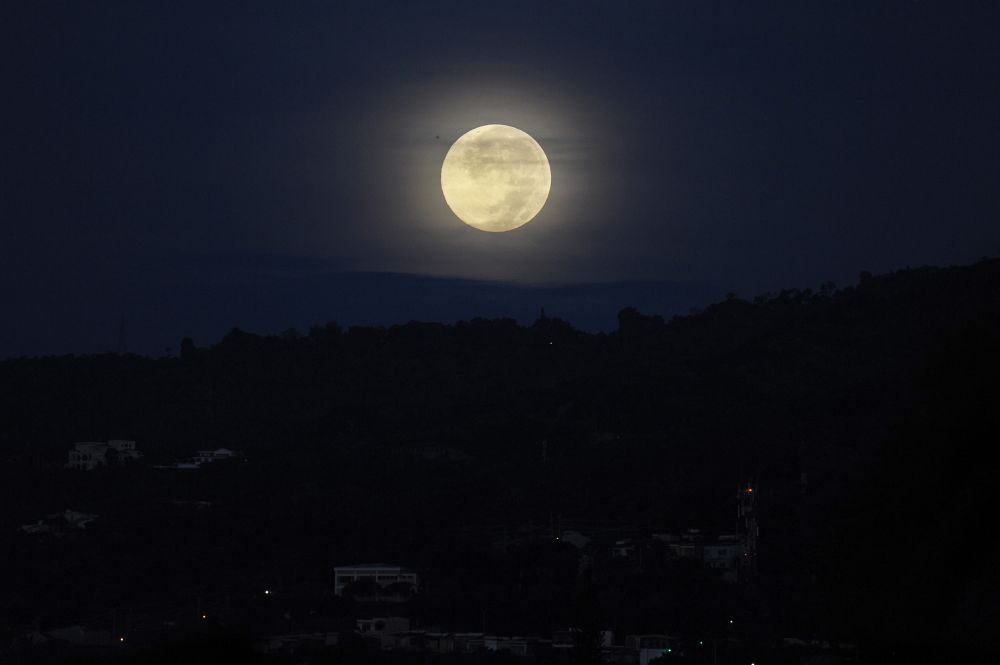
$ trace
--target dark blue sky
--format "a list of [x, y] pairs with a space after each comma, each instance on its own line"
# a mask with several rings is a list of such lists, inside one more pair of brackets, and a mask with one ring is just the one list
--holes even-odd
[[[37, 1], [4, 3], [2, 25], [4, 122], [0, 190], [0, 290], [4, 311], [0, 356], [117, 349], [123, 319], [130, 349], [155, 353], [189, 333], [208, 344], [233, 325], [268, 332], [335, 319], [347, 324], [507, 315], [529, 320], [540, 306], [590, 328], [611, 327], [618, 308], [629, 304], [672, 314], [732, 290], [747, 297], [769, 290], [852, 282], [860, 270], [882, 271], [909, 265], [964, 262], [1000, 252], [1000, 48], [998, 3], [745, 2], [167, 3], [59, 3]], [[553, 193], [541, 215], [520, 230], [502, 235], [477, 232], [451, 216], [439, 192], [438, 173], [446, 148], [467, 129], [490, 122], [515, 125], [534, 135], [552, 159]]]

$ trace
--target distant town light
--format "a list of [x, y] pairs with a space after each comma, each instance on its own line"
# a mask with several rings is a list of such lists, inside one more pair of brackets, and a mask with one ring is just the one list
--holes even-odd
[[203, 619], [207, 619], [207, 615], [206, 614], [202, 614], [201, 617]]
[[119, 639], [119, 641], [123, 643], [125, 641], [125, 637], [124, 636], [120, 636]]

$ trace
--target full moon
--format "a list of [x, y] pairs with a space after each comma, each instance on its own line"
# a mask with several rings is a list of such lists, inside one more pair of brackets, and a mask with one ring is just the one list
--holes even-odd
[[506, 232], [517, 228], [532, 220], [546, 203], [551, 184], [551, 173], [548, 160], [540, 145], [528, 134], [511, 126], [492, 124], [475, 128], [461, 136], [450, 148], [443, 162], [441, 173], [441, 187], [447, 204], [459, 219], [477, 229], [489, 232]]

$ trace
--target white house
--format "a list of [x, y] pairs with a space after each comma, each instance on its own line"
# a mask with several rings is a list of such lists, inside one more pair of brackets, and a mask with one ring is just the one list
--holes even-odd
[[221, 448], [213, 450], [198, 450], [196, 455], [192, 458], [195, 465], [200, 465], [202, 464], [220, 460], [229, 459], [235, 456], [235, 452], [226, 448]]
[[356, 631], [361, 635], [379, 640], [381, 650], [391, 650], [397, 646], [399, 636], [410, 630], [410, 619], [403, 617], [389, 617], [364, 619], [360, 618], [356, 620]]
[[361, 564], [350, 566], [335, 566], [335, 595], [343, 595], [344, 588], [351, 583], [366, 580], [371, 580], [380, 587], [384, 588], [394, 584], [402, 583], [407, 585], [411, 592], [415, 592], [419, 585], [419, 579], [416, 573], [400, 566], [378, 563], [373, 564]]
[[408, 618], [404, 617], [391, 617], [387, 617], [364, 619], [360, 618], [356, 620], [356, 628], [358, 633], [365, 634], [377, 635], [386, 634], [393, 634], [410, 631], [410, 622]]
[[65, 536], [74, 529], [85, 529], [87, 525], [97, 519], [99, 515], [67, 509], [62, 513], [48, 514], [45, 519], [38, 520], [33, 524], [25, 524], [20, 527], [20, 531], [29, 534], [51, 534], [58, 538]]
[[635, 555], [637, 551], [638, 545], [636, 542], [630, 539], [624, 539], [622, 540], [617, 540], [612, 549], [612, 556], [616, 558], [629, 558]]
[[630, 635], [626, 637], [625, 644], [626, 648], [634, 650], [638, 652], [638, 665], [647, 665], [651, 660], [672, 653], [675, 647], [676, 638], [666, 635]]
[[128, 460], [134, 460], [141, 457], [142, 453], [136, 449], [136, 442], [132, 440], [110, 440], [106, 442], [78, 442], [74, 444], [74, 448], [68, 452], [68, 461], [64, 468], [89, 471], [101, 466], [108, 466], [108, 452], [114, 450], [118, 465]]
[[689, 558], [700, 559], [705, 567], [721, 570], [722, 579], [728, 582], [737, 582], [739, 568], [747, 550], [746, 543], [740, 535], [732, 534], [724, 534], [710, 537], [697, 530], [691, 529], [681, 536], [670, 534], [653, 534], [653, 540], [661, 542], [669, 555], [676, 558]]
[[716, 541], [703, 544], [703, 562], [706, 567], [721, 569], [723, 579], [728, 582], [736, 582], [738, 577], [738, 571], [741, 560], [746, 550], [744, 543], [733, 536], [720, 536]]

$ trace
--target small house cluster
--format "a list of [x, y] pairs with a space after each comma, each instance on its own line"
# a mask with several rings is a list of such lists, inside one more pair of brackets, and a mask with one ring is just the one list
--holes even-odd
[[[402, 652], [426, 652], [442, 654], [467, 654], [506, 651], [513, 655], [543, 657], [561, 652], [568, 654], [579, 648], [584, 634], [578, 629], [572, 628], [554, 631], [544, 636], [526, 635], [507, 635], [484, 632], [453, 632], [436, 627], [414, 628], [409, 618], [400, 616], [376, 616], [356, 619], [354, 634], [373, 641], [381, 651]], [[654, 659], [670, 654], [679, 654], [693, 648], [675, 636], [664, 634], [637, 634], [618, 639], [613, 631], [603, 630], [596, 636], [601, 662], [616, 665], [648, 665]], [[319, 646], [332, 646], [337, 644], [344, 635], [328, 632], [262, 636], [255, 641], [257, 650], [263, 652], [290, 652], [309, 643]]]

